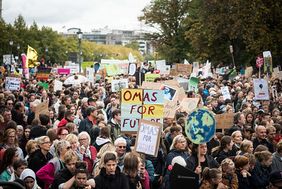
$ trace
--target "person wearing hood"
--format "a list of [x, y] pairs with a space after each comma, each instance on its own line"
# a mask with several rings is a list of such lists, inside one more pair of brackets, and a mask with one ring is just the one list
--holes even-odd
[[110, 135], [110, 131], [108, 127], [102, 127], [100, 130], [99, 136], [96, 139], [94, 143], [94, 146], [98, 152], [100, 150], [102, 146], [108, 143], [111, 143]]
[[277, 149], [275, 153], [273, 155], [272, 165], [271, 166], [272, 172], [277, 171], [282, 171], [282, 141], [280, 141], [277, 145]]
[[36, 178], [35, 174], [33, 170], [26, 168], [28, 169], [24, 169], [20, 176], [20, 179], [24, 181], [25, 187], [27, 189], [41, 189], [37, 184]]

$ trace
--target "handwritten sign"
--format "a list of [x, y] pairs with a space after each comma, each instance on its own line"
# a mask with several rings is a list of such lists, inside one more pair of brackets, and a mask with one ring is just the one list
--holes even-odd
[[192, 73], [192, 65], [190, 64], [176, 64], [176, 71], [178, 74], [189, 75]]
[[135, 148], [137, 152], [144, 153], [153, 156], [157, 156], [160, 140], [161, 133], [162, 129], [162, 124], [145, 120], [141, 120], [137, 135], [136, 143]]
[[94, 79], [95, 81], [94, 76], [94, 69], [92, 68], [87, 67], [86, 70], [86, 76], [89, 80], [90, 82], [94, 83]]
[[121, 90], [121, 89], [128, 88], [128, 79], [122, 79], [118, 80], [112, 80], [111, 82], [111, 86], [112, 92], [117, 92]]
[[36, 106], [35, 117], [37, 119], [38, 119], [40, 114], [44, 114], [49, 115], [48, 106], [48, 102], [44, 102], [42, 103], [41, 103]]
[[231, 97], [228, 86], [223, 86], [225, 87], [221, 87], [221, 92], [223, 96], [223, 98], [224, 100], [229, 99], [231, 99]]
[[122, 89], [121, 96], [121, 131], [126, 132], [137, 132], [138, 128], [139, 122], [142, 118], [148, 120], [163, 123], [163, 113], [164, 109], [163, 105], [164, 101], [163, 95], [163, 91], [159, 90], [153, 90], [131, 89]]
[[180, 106], [180, 111], [188, 113], [190, 113], [195, 109], [197, 108], [198, 104], [200, 99], [198, 98], [185, 98], [181, 101]]
[[69, 69], [70, 69], [70, 73], [72, 74], [79, 73], [79, 65], [77, 64], [73, 65], [64, 66], [64, 68]]
[[228, 129], [232, 127], [234, 123], [234, 113], [226, 113], [222, 114], [217, 114], [215, 115], [216, 123], [216, 128], [219, 129]]
[[21, 78], [11, 77], [6, 77], [5, 88], [6, 90], [15, 91], [20, 90], [20, 88]]

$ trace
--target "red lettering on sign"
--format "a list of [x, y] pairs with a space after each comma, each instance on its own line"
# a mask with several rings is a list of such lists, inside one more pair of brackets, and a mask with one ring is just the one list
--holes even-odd
[[149, 116], [151, 112], [152, 115], [154, 115], [153, 110], [155, 110], [155, 106], [149, 106], [148, 110], [148, 114]]
[[[125, 93], [124, 91], [123, 98], [125, 101], [129, 101], [130, 100], [132, 96], [131, 91], [126, 91]], [[128, 99], [127, 95], [128, 93], [129, 97]]]

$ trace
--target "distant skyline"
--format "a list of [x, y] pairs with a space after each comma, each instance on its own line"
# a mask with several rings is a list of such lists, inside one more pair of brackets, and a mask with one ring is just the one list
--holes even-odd
[[66, 0], [2, 0], [2, 16], [6, 23], [13, 23], [16, 18], [21, 14], [29, 26], [35, 21], [40, 26], [48, 26], [59, 32], [66, 32], [68, 28], [80, 28], [84, 32], [89, 32], [94, 29], [98, 29], [107, 27], [110, 29], [119, 29], [138, 30], [143, 29], [147, 30], [148, 28], [138, 20], [138, 16], [142, 15], [142, 9], [149, 5], [151, 0], [82, 0], [78, 1]]

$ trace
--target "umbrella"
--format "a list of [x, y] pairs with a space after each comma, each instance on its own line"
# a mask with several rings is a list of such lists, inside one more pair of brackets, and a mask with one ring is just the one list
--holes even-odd
[[80, 75], [76, 75], [78, 77], [79, 78], [75, 79], [75, 75], [73, 75], [73, 76], [68, 77], [64, 82], [65, 85], [75, 85], [83, 83], [89, 82], [89, 79], [84, 76]]

